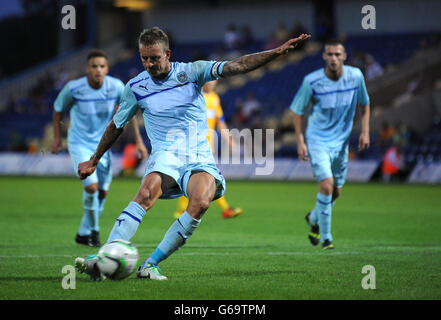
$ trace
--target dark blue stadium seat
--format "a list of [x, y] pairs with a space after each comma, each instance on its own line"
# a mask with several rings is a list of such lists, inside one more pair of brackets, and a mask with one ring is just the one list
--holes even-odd
[[[0, 117], [0, 126], [3, 132], [2, 135], [3, 140], [3, 136], [7, 137], [10, 130], [13, 130], [22, 134], [26, 138], [41, 138], [43, 134], [44, 127], [46, 124], [51, 122], [52, 116], [51, 114], [23, 114], [7, 113], [3, 113]], [[5, 139], [8, 141], [8, 138]]]
[[275, 157], [286, 158], [298, 158], [297, 147], [296, 145], [286, 145], [282, 147], [275, 153]]

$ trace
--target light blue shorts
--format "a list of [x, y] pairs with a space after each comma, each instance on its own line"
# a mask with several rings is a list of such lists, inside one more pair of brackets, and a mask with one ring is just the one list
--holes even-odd
[[345, 182], [347, 172], [348, 152], [348, 145], [346, 144], [341, 147], [335, 148], [328, 148], [323, 146], [313, 145], [308, 145], [308, 152], [313, 173], [319, 182], [327, 178], [334, 177], [334, 186], [338, 188], [342, 187]]
[[163, 151], [158, 151], [150, 155], [147, 164], [144, 178], [150, 173], [155, 172], [159, 172], [167, 175], [171, 177], [176, 181], [178, 188], [172, 188], [166, 191], [159, 199], [171, 199], [185, 195], [188, 199], [187, 188], [188, 182], [192, 173], [204, 171], [215, 177], [216, 187], [216, 191], [213, 200], [215, 200], [223, 196], [226, 190], [226, 183], [223, 176], [216, 166], [214, 162], [212, 163], [208, 161], [204, 162], [186, 163], [182, 161], [171, 152]]
[[[85, 179], [81, 180], [84, 187], [88, 186], [97, 182], [99, 190], [103, 190], [108, 191], [112, 180], [111, 153], [111, 151], [107, 151], [102, 157], [99, 162], [97, 168], [94, 173]], [[73, 162], [74, 172], [78, 177], [78, 165], [82, 162], [89, 160], [95, 151], [82, 144], [68, 144], [68, 150], [71, 158]]]

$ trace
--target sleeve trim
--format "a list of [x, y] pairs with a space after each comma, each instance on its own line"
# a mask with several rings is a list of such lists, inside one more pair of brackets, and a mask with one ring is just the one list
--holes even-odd
[[224, 62], [218, 62], [214, 63], [211, 69], [211, 76], [216, 79], [219, 78], [223, 77], [221, 73], [222, 73], [223, 65], [226, 63]]

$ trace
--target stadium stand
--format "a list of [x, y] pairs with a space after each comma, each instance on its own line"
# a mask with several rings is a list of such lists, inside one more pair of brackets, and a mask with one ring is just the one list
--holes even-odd
[[[417, 34], [396, 34], [361, 36], [350, 36], [345, 39], [349, 64], [357, 65], [366, 71], [365, 59], [357, 60], [357, 58], [369, 56], [384, 70], [383, 74], [367, 82], [368, 89], [373, 98], [372, 148], [362, 153], [356, 153], [357, 135], [353, 135], [350, 140], [351, 158], [380, 160], [385, 151], [385, 146], [381, 146], [379, 137], [380, 125], [385, 119], [395, 124], [403, 113], [393, 107], [394, 101], [400, 93], [399, 89], [391, 90], [391, 87], [401, 88], [403, 83], [407, 83], [418, 73], [434, 66], [428, 64], [422, 67], [407, 74], [402, 72], [407, 63], [415, 65], [412, 59], [418, 57], [418, 61], [425, 60], [425, 54], [434, 56], [430, 49], [434, 47], [439, 51], [439, 41], [434, 43], [432, 33], [421, 33]], [[260, 116], [262, 120], [260, 126], [276, 129], [275, 157], [297, 157], [297, 152], [293, 128], [287, 110], [303, 77], [312, 70], [322, 67], [321, 46], [316, 43], [311, 43], [298, 53], [293, 54], [289, 59], [278, 61], [265, 68], [264, 72], [254, 73], [229, 81], [221, 81], [219, 89], [226, 120], [233, 127], [238, 102], [245, 99], [246, 93], [252, 92], [262, 105]], [[11, 99], [5, 105], [0, 114], [0, 150], [4, 151], [10, 149], [10, 134], [18, 133], [28, 141], [43, 138], [46, 129], [51, 123], [52, 104], [61, 86], [68, 79], [59, 72], [56, 79], [47, 76], [44, 84], [39, 86], [41, 90], [36, 95], [40, 100], [25, 97], [15, 100]], [[403, 149], [407, 165], [412, 166], [420, 160], [441, 161], [441, 130], [438, 123], [429, 128], [409, 128], [414, 132], [412, 140]], [[172, 46], [173, 60], [185, 62], [199, 58], [212, 58], [219, 54], [222, 43], [177, 43]], [[110, 74], [119, 78], [125, 82], [142, 70], [137, 52], [126, 55], [117, 62], [113, 61], [110, 70]], [[255, 41], [242, 48], [242, 53], [263, 50], [266, 41]], [[385, 99], [384, 88], [395, 94]], [[423, 141], [417, 140], [424, 130], [428, 131]], [[411, 96], [411, 101], [405, 101], [404, 105], [416, 103]], [[428, 82], [433, 83], [436, 79], [432, 77]], [[354, 133], [359, 129], [355, 122]], [[428, 103], [424, 99], [418, 103]]]

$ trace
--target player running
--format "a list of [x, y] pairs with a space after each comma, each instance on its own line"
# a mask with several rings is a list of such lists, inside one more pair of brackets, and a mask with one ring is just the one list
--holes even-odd
[[[225, 132], [228, 128], [225, 122], [219, 95], [214, 90], [218, 80], [214, 80], [206, 83], [203, 87], [203, 94], [206, 104], [208, 127], [209, 131], [207, 137], [213, 153], [215, 149], [214, 141], [215, 129], [217, 128], [221, 135], [228, 143], [231, 150], [234, 148], [234, 140]], [[240, 215], [244, 212], [242, 208], [234, 208], [230, 207], [224, 195], [215, 201], [218, 206], [221, 210], [223, 218], [232, 218]], [[185, 211], [188, 205], [188, 200], [185, 196], [181, 196], [178, 200], [177, 209], [173, 215], [175, 219], [179, 218]]]
[[[309, 239], [312, 244], [317, 245], [321, 240], [323, 249], [334, 249], [331, 227], [332, 206], [340, 194], [346, 179], [348, 155], [348, 143], [353, 124], [353, 120], [357, 104], [362, 107], [362, 127], [359, 139], [359, 150], [363, 150], [369, 147], [370, 142], [369, 133], [369, 122], [370, 112], [369, 99], [362, 72], [357, 68], [343, 65], [347, 55], [344, 46], [340, 41], [330, 41], [325, 44], [323, 55], [326, 64], [325, 68], [314, 71], [306, 76], [290, 107], [295, 114], [294, 123], [298, 146], [297, 147], [299, 160], [309, 160], [314, 174], [319, 183], [319, 191], [314, 209], [305, 216], [310, 229]], [[303, 134], [302, 119], [310, 103], [312, 104], [306, 131], [306, 142]]]
[[[108, 63], [106, 54], [100, 50], [94, 49], [89, 52], [87, 56], [86, 76], [68, 82], [57, 96], [54, 105], [53, 119], [54, 137], [50, 152], [57, 153], [61, 148], [60, 126], [64, 110], [70, 110], [70, 124], [67, 141], [68, 149], [76, 174], [79, 163], [88, 160], [94, 152], [107, 125], [114, 115], [115, 109], [120, 100], [124, 85], [120, 80], [107, 75], [108, 71]], [[84, 212], [80, 227], [75, 238], [76, 243], [96, 247], [100, 246], [99, 233], [99, 218], [103, 210], [106, 197], [112, 180], [111, 157], [111, 152], [107, 151], [101, 158], [94, 173], [81, 181], [84, 187], [82, 201]], [[141, 157], [147, 157], [147, 150], [141, 138], [135, 117], [131, 125], [135, 133], [137, 148]]]
[[[167, 35], [160, 29], [155, 27], [141, 32], [139, 39], [139, 52], [145, 71], [129, 81], [125, 87], [119, 109], [108, 126], [96, 150], [91, 159], [79, 164], [78, 171], [81, 178], [85, 179], [96, 170], [98, 162], [122, 132], [123, 128], [138, 110], [142, 109], [147, 133], [152, 145], [152, 150], [140, 188], [134, 198], [117, 219], [107, 242], [117, 239], [130, 240], [134, 235], [146, 213], [155, 203], [158, 198], [167, 199], [184, 195], [190, 200], [186, 211], [171, 226], [158, 246], [139, 268], [136, 277], [160, 280], [168, 279], [160, 271], [158, 264], [185, 244], [198, 227], [204, 214], [209, 207], [211, 201], [218, 199], [226, 192], [225, 180], [217, 168], [207, 137], [208, 131], [206, 107], [202, 89], [205, 83], [220, 78], [246, 73], [260, 67], [295, 48], [298, 43], [311, 37], [304, 34], [295, 39], [291, 39], [276, 49], [243, 56], [234, 60], [222, 62], [210, 61], [198, 61], [190, 63], [169, 62], [171, 54]], [[77, 258], [74, 263], [79, 271], [87, 273], [96, 279], [101, 279], [100, 275], [96, 274], [98, 257], [94, 255], [86, 258]]]

